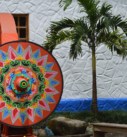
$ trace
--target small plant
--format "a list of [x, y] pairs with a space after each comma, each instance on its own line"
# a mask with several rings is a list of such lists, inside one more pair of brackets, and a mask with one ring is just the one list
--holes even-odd
[[[121, 15], [114, 16], [111, 11], [112, 7], [110, 4], [104, 3], [100, 6], [100, 1], [94, 0], [77, 0], [77, 2], [81, 9], [81, 12], [84, 12], [86, 16], [80, 17], [82, 18], [72, 20], [68, 18], [65, 18], [61, 20], [56, 22], [52, 22], [48, 32], [46, 40], [44, 44], [46, 49], [52, 52], [55, 47], [59, 44], [65, 41], [71, 41], [70, 50], [70, 58], [76, 59], [78, 55], [81, 55], [82, 51], [82, 42], [85, 42], [92, 52], [92, 110], [95, 115], [96, 115], [98, 111], [97, 102], [97, 93], [96, 72], [96, 50], [101, 44], [105, 44], [112, 52], [115, 51], [120, 55], [124, 57], [127, 55], [127, 20], [123, 20], [121, 16]], [[72, 2], [72, 0], [61, 0], [60, 3], [61, 6], [64, 6], [64, 11]]]

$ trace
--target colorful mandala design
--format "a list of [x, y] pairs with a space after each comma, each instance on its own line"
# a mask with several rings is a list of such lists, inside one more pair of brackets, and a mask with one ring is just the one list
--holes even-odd
[[4, 45], [0, 47], [0, 118], [2, 123], [8, 124], [12, 126], [30, 126], [35, 124], [43, 120], [48, 117], [55, 108], [59, 101], [62, 94], [62, 90], [63, 86], [62, 76], [60, 68], [57, 62], [52, 55], [51, 55], [45, 50], [41, 47], [33, 43], [29, 42], [24, 42], [14, 41], [16, 42], [11, 42]]

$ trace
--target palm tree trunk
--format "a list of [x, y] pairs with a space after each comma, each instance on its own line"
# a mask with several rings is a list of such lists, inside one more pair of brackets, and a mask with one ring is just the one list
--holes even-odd
[[96, 116], [98, 111], [97, 102], [97, 89], [96, 76], [96, 55], [95, 51], [96, 53], [95, 49], [95, 45], [93, 43], [92, 48], [92, 104], [91, 109], [92, 107], [92, 111], [94, 114], [94, 116]]

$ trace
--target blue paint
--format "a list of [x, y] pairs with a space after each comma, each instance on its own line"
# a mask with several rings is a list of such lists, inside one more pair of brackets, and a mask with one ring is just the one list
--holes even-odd
[[46, 98], [47, 101], [53, 103], [55, 102], [53, 98], [51, 96], [47, 95]]
[[30, 90], [26, 93], [29, 95], [32, 94], [32, 90]]
[[24, 113], [20, 113], [20, 117], [23, 124], [24, 124], [26, 118], [26, 114]]
[[[16, 94], [16, 97], [19, 99], [24, 95], [22, 94]], [[17, 92], [18, 92], [18, 91], [17, 90]]]
[[[55, 111], [58, 112], [74, 112], [89, 111], [91, 110], [91, 107], [92, 99], [90, 98], [86, 99], [62, 99], [57, 107]], [[99, 98], [98, 101], [98, 107], [99, 111], [103, 111], [116, 110], [120, 110], [127, 111], [127, 98]]]
[[55, 80], [50, 80], [50, 85], [53, 86], [57, 85], [59, 82]]
[[18, 52], [16, 52], [20, 55], [22, 55], [23, 52], [22, 47], [19, 43], [18, 48]]
[[46, 70], [50, 70], [51, 68], [54, 64], [55, 63], [48, 63], [50, 64], [46, 64], [45, 68]]
[[10, 76], [12, 78], [16, 75], [13, 73], [11, 73]]
[[8, 109], [4, 109], [2, 118], [4, 121], [5, 117], [6, 119], [7, 117], [10, 113]]
[[9, 90], [12, 90], [12, 88], [10, 84], [9, 86], [7, 86], [8, 91]]
[[36, 82], [35, 78], [31, 78], [30, 80], [30, 84], [31, 82], [32, 84]]
[[38, 115], [39, 116], [42, 118], [42, 112], [40, 108], [36, 108], [35, 111]]
[[38, 58], [40, 54], [40, 50], [37, 50], [34, 54], [33, 56], [36, 60]]
[[26, 69], [22, 70], [22, 72], [20, 73], [25, 74], [28, 72], [25, 70]]
[[0, 49], [0, 52], [2, 60], [6, 60], [7, 59], [7, 55], [2, 51]]

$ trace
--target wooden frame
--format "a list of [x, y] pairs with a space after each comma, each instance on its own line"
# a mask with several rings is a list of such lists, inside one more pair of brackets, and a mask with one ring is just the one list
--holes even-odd
[[105, 133], [123, 133], [127, 134], [127, 125], [125, 124], [117, 124], [113, 123], [115, 124], [111, 123], [94, 123], [92, 124], [93, 126], [93, 137], [105, 137]]
[[[24, 40], [29, 41], [29, 14], [13, 14], [15, 20], [17, 32], [19, 37], [19, 40]], [[24, 21], [23, 19], [24, 17]]]

